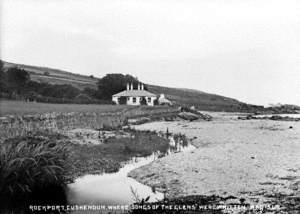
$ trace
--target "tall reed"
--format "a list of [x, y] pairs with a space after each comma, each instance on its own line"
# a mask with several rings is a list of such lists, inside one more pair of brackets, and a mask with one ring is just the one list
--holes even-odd
[[34, 136], [35, 137], [25, 137], [10, 139], [1, 144], [0, 151], [0, 210], [4, 210], [17, 207], [24, 206], [28, 203], [30, 203], [30, 199], [35, 192], [50, 186], [62, 187], [66, 184], [68, 177], [68, 172], [69, 168], [67, 160], [68, 156], [68, 149], [66, 144], [62, 142], [58, 143], [51, 141], [51, 138]]

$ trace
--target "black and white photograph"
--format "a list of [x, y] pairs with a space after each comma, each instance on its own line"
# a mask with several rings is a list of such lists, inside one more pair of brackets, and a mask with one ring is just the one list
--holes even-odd
[[0, 214], [203, 214], [300, 214], [300, 0], [0, 0]]

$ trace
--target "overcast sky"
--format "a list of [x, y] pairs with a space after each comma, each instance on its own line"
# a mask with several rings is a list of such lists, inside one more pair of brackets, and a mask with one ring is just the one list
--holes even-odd
[[72, 72], [101, 77], [108, 73], [121, 73], [134, 75], [144, 82], [154, 84], [173, 87], [190, 88], [223, 95], [238, 99], [245, 102], [264, 105], [277, 102], [300, 104], [300, 0], [295, 0], [1, 0], [1, 58], [11, 62], [50, 67], [67, 70]]

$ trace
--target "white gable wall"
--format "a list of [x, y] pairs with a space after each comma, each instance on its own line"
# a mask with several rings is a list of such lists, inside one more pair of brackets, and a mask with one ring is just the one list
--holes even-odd
[[112, 101], [116, 103], [117, 104], [119, 104], [118, 99], [120, 97], [113, 96], [112, 99]]

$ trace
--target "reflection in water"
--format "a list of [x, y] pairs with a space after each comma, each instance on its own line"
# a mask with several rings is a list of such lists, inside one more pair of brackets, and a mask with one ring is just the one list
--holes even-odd
[[163, 156], [178, 152], [190, 150], [194, 148], [192, 145], [188, 144], [186, 140], [180, 137], [174, 137], [169, 137], [170, 141], [170, 147], [165, 155], [158, 151], [147, 157], [135, 157], [125, 163], [119, 171], [115, 173], [107, 173], [99, 175], [86, 175], [75, 180], [75, 183], [69, 184], [68, 195], [68, 200], [70, 204], [87, 204], [110, 205], [126, 205], [135, 203], [133, 190], [140, 199], [150, 196], [149, 202], [152, 202], [163, 199], [163, 193], [155, 191], [156, 190], [148, 186], [144, 185], [129, 177], [127, 177], [128, 172], [134, 169], [147, 164]]
[[100, 175], [88, 175], [78, 178], [74, 183], [69, 185], [70, 189], [69, 194], [69, 202], [77, 204], [91, 204], [116, 205], [121, 204], [125, 205], [133, 202], [133, 195], [131, 189], [135, 190], [140, 198], [146, 198], [148, 195], [152, 201], [163, 198], [163, 194], [158, 192], [153, 193], [150, 187], [144, 185], [139, 183], [131, 178], [127, 177], [127, 173], [134, 169], [147, 164], [151, 162], [157, 158], [154, 154], [150, 156], [145, 158], [139, 157], [134, 158], [123, 166], [118, 172], [114, 173], [108, 173]]

